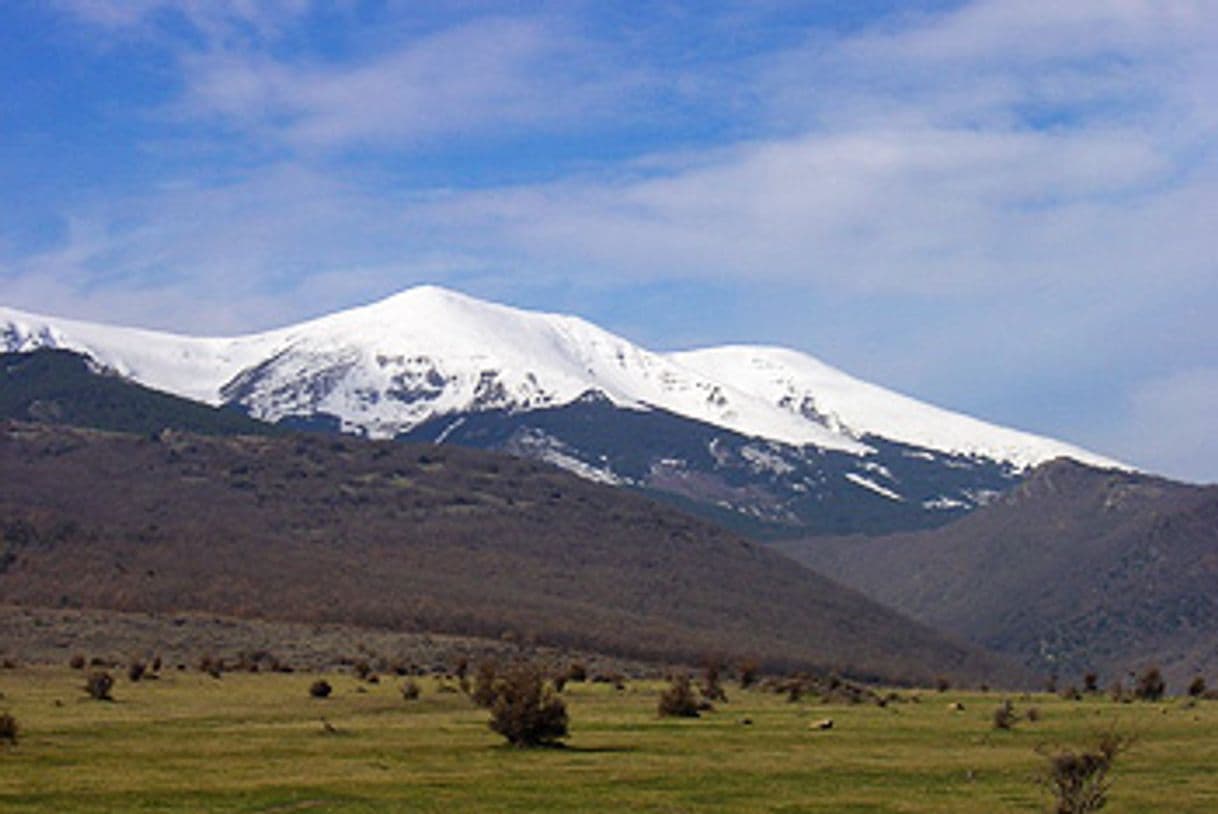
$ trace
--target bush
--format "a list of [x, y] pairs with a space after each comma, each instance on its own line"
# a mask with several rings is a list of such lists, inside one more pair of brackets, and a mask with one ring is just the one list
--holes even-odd
[[1201, 676], [1195, 676], [1188, 686], [1188, 695], [1193, 698], [1200, 698], [1205, 696], [1207, 687], [1205, 679]]
[[477, 706], [489, 709], [494, 704], [496, 696], [496, 689], [495, 685], [498, 672], [497, 664], [491, 662], [481, 662], [476, 669], [473, 691], [470, 695], [471, 699]]
[[710, 660], [705, 664], [703, 679], [699, 689], [704, 699], [708, 702], [727, 702], [727, 696], [720, 682], [720, 665], [718, 661]]
[[938, 676], [935, 680], [935, 687], [938, 692], [943, 693], [947, 691], [951, 688], [951, 682], [946, 676]]
[[321, 699], [329, 697], [332, 692], [332, 687], [329, 682], [323, 679], [318, 679], [312, 683], [309, 689], [309, 693], [311, 697]]
[[1012, 729], [1018, 719], [1015, 713], [1013, 703], [1009, 700], [1004, 700], [1002, 704], [994, 710], [993, 719], [993, 728], [1001, 730], [1008, 730]]
[[127, 676], [131, 682], [139, 682], [144, 676], [147, 669], [146, 665], [141, 661], [134, 661], [128, 665]]
[[410, 701], [417, 700], [421, 694], [421, 690], [418, 684], [412, 679], [407, 679], [401, 689], [404, 700]]
[[11, 714], [4, 713], [0, 715], [0, 742], [6, 742], [11, 745], [16, 745], [18, 740], [19, 728], [17, 721]]
[[758, 663], [754, 660], [750, 659], [742, 662], [739, 667], [739, 684], [742, 689], [747, 689], [755, 683], [760, 669]]
[[567, 680], [571, 682], [581, 683], [587, 681], [588, 673], [586, 665], [581, 662], [574, 662], [567, 668]]
[[112, 701], [111, 691], [115, 680], [106, 671], [94, 671], [87, 676], [84, 688], [85, 692], [94, 700], [105, 701]]
[[86, 659], [84, 655], [80, 654], [74, 654], [69, 661], [69, 668], [76, 670], [82, 670], [86, 665]]
[[661, 694], [658, 705], [659, 715], [665, 717], [698, 717], [700, 705], [691, 684], [689, 675], [684, 673], [670, 675], [669, 685]]
[[1134, 692], [1135, 697], [1144, 701], [1156, 701], [1162, 698], [1166, 690], [1165, 682], [1158, 668], [1151, 666], [1138, 679]]
[[1055, 814], [1084, 814], [1101, 810], [1107, 803], [1107, 796], [1112, 784], [1108, 776], [1117, 756], [1131, 745], [1131, 740], [1110, 733], [1101, 737], [1096, 747], [1091, 750], [1076, 752], [1067, 750], [1048, 756], [1048, 765], [1045, 770], [1044, 781], [1053, 798], [1051, 811]]
[[1084, 686], [1084, 692], [1091, 694], [1098, 693], [1098, 675], [1094, 672], [1087, 672], [1084, 676], [1083, 682]]
[[534, 664], [518, 664], [499, 674], [494, 683], [495, 697], [491, 707], [490, 728], [505, 737], [513, 746], [522, 747], [552, 745], [568, 735], [568, 718], [565, 704], [545, 681], [543, 671]]

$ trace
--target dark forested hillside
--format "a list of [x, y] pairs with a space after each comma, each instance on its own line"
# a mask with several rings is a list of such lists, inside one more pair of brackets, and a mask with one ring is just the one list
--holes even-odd
[[655, 659], [694, 659], [712, 653], [755, 656], [772, 664], [842, 670], [855, 675], [924, 681], [938, 673], [995, 681], [1020, 677], [973, 648], [952, 642], [749, 541], [622, 490], [592, 484], [540, 464], [464, 449], [318, 436], [213, 438], [175, 432], [137, 436], [10, 422], [0, 432], [0, 552], [0, 603], [151, 611], [198, 610], [269, 619], [338, 622], [405, 630], [431, 630], [526, 639]]
[[26, 353], [0, 353], [0, 418], [51, 423], [137, 433], [156, 432], [167, 427], [206, 434], [260, 434], [280, 432], [277, 428], [250, 418], [238, 409], [212, 407], [145, 387], [125, 378], [102, 371], [84, 356], [65, 350], [42, 349]]

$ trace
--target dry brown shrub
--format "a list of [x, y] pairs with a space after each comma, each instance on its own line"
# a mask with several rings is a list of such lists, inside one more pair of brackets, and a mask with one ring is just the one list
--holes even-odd
[[108, 672], [102, 671], [94, 671], [87, 676], [84, 688], [85, 692], [94, 700], [105, 701], [112, 701], [111, 691], [113, 687], [114, 680]]
[[658, 712], [661, 717], [698, 717], [701, 704], [692, 686], [689, 675], [685, 673], [675, 673], [669, 677], [669, 686], [662, 692], [658, 704]]
[[332, 687], [329, 682], [323, 679], [318, 679], [311, 684], [309, 690], [309, 695], [314, 698], [321, 699], [329, 697], [332, 692]]
[[1078, 751], [1067, 749], [1047, 756], [1048, 764], [1044, 771], [1043, 781], [1053, 799], [1051, 811], [1055, 814], [1086, 814], [1100, 810], [1106, 806], [1112, 782], [1109, 775], [1116, 758], [1132, 744], [1132, 739], [1110, 732], [1100, 737], [1095, 747]]
[[505, 737], [512, 746], [525, 747], [553, 745], [568, 735], [568, 718], [565, 704], [545, 681], [543, 669], [534, 664], [520, 663], [500, 672], [494, 683], [495, 697], [491, 707], [490, 728]]

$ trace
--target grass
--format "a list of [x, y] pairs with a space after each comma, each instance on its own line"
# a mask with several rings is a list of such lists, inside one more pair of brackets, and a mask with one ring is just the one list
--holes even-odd
[[[1043, 716], [1036, 724], [1021, 720], [1012, 731], [994, 731], [991, 714], [1001, 698], [973, 693], [921, 693], [921, 702], [876, 706], [825, 706], [814, 702], [788, 703], [783, 696], [729, 688], [730, 702], [697, 720], [658, 719], [655, 711], [661, 683], [637, 682], [621, 693], [605, 685], [569, 685], [566, 694], [572, 735], [564, 749], [515, 750], [487, 728], [487, 715], [458, 694], [439, 694], [429, 679], [418, 702], [403, 702], [398, 678], [367, 686], [346, 675], [329, 675], [335, 694], [325, 701], [308, 697], [311, 675], [229, 674], [218, 680], [194, 673], [169, 672], [159, 681], [117, 682], [113, 703], [92, 702], [80, 691], [80, 674], [65, 668], [35, 667], [0, 672], [0, 710], [10, 711], [22, 725], [19, 745], [0, 748], [0, 809], [8, 814], [31, 812], [189, 811], [194, 812], [553, 811], [932, 812], [936, 814], [1042, 811], [1047, 801], [1035, 778], [1045, 759], [1035, 750], [1045, 745], [1087, 745], [1111, 725], [1138, 738], [1114, 769], [1110, 812], [1207, 812], [1218, 810], [1218, 779], [1210, 769], [1218, 759], [1218, 703], [1113, 704], [1103, 698], [1072, 702], [1045, 695], [1015, 706], [1017, 713], [1035, 703]], [[829, 716], [835, 728], [821, 733], [808, 725]], [[961, 713], [947, 707], [957, 700], [965, 705]]]

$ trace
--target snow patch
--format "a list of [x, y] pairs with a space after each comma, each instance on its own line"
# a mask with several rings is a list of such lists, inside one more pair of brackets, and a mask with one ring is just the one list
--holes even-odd
[[900, 502], [904, 502], [904, 497], [889, 489], [856, 473], [846, 473], [845, 478], [856, 485], [867, 489], [894, 501]]

